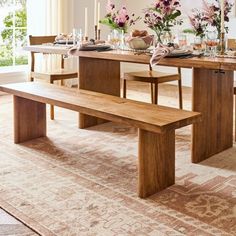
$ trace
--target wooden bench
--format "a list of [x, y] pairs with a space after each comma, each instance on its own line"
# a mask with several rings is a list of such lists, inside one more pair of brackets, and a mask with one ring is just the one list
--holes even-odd
[[58, 86], [44, 83], [28, 82], [23, 83], [4, 85], [0, 86], [0, 91], [14, 95], [14, 139], [15, 143], [21, 143], [32, 139], [46, 136], [46, 104], [57, 106], [110, 121], [127, 124], [138, 128], [139, 132], [138, 157], [138, 171], [139, 175], [138, 182], [138, 194], [142, 199], [162, 190], [175, 183], [175, 129], [192, 124], [201, 120], [201, 116], [199, 113], [187, 111], [134, 101], [113, 96], [85, 90], [75, 90], [62, 88]]

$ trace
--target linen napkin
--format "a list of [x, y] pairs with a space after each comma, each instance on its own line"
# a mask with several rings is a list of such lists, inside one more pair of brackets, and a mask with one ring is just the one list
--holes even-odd
[[176, 49], [176, 45], [172, 44], [168, 46], [164, 45], [159, 43], [156, 48], [155, 48], [152, 56], [150, 60], [150, 65], [153, 66], [158, 64], [160, 60], [168, 55], [175, 49]]

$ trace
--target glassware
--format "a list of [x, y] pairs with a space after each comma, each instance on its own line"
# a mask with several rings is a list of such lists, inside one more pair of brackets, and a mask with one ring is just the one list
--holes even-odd
[[82, 29], [79, 29], [77, 35], [77, 46], [81, 47], [80, 46], [82, 45], [83, 41], [83, 36]]
[[187, 36], [184, 34], [180, 34], [178, 37], [178, 43], [180, 48], [185, 49], [187, 45]]
[[203, 50], [202, 45], [202, 38], [200, 36], [196, 36], [194, 39], [193, 49], [200, 53], [201, 51], [202, 53], [202, 48]]
[[171, 32], [169, 31], [165, 31], [161, 36], [161, 43], [165, 45], [167, 45], [169, 43], [173, 43], [174, 42], [174, 38]]
[[72, 33], [73, 45], [74, 47], [77, 43], [78, 37], [77, 39], [78, 31], [78, 30], [74, 28], [73, 27]]
[[209, 31], [208, 33], [207, 31], [206, 42], [206, 54], [211, 57], [214, 58], [216, 54], [217, 50], [218, 42], [219, 44], [217, 37], [217, 32], [213, 31]]
[[112, 47], [114, 49], [118, 49], [120, 45], [121, 39], [120, 33], [119, 31], [114, 29], [108, 36], [108, 42]]

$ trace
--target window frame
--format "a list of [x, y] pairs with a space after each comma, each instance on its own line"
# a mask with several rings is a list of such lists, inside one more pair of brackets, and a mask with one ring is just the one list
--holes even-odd
[[[1, 66], [0, 68], [0, 72], [1, 74], [1, 69], [4, 68], [3, 71], [7, 71], [13, 69], [14, 71], [18, 71], [17, 67], [22, 67], [22, 68], [28, 65], [28, 62], [27, 64], [19, 65], [16, 64], [16, 53], [17, 49], [16, 42], [17, 44], [16, 35], [16, 31], [19, 30], [26, 30], [26, 34], [27, 34], [28, 26], [27, 24], [26, 27], [22, 27], [16, 26], [16, 8], [17, 0], [12, 0], [13, 2], [13, 10], [12, 8], [13, 18], [12, 16], [13, 26], [11, 27], [4, 27], [0, 28], [1, 31], [6, 30], [12, 30], [12, 65], [6, 66]], [[26, 13], [27, 15], [27, 11], [26, 9]]]

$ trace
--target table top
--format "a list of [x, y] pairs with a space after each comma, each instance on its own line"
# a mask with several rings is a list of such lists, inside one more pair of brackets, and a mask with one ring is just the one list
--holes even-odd
[[73, 46], [69, 45], [68, 46], [64, 45], [56, 45], [50, 44], [46, 45], [47, 44], [43, 45], [35, 45], [27, 46], [23, 47], [23, 50], [33, 52], [39, 53], [52, 54], [56, 54], [67, 55], [69, 51]]
[[[236, 59], [232, 58], [219, 58], [217, 57], [213, 58], [205, 57], [194, 57], [192, 58], [164, 58], [160, 60], [159, 65], [168, 66], [172, 66], [186, 68], [200, 68], [213, 69], [232, 70], [236, 70]], [[73, 55], [81, 57], [93, 58], [111, 60], [126, 62], [137, 63], [148, 64], [150, 60], [150, 55], [144, 53], [142, 54], [135, 54], [134, 52], [122, 50], [115, 50], [103, 52], [91, 51], [77, 51]], [[23, 48], [24, 50], [34, 52], [56, 54], [62, 54], [67, 55], [72, 46], [58, 45], [53, 46], [51, 45], [35, 45], [31, 46], [27, 46]]]

